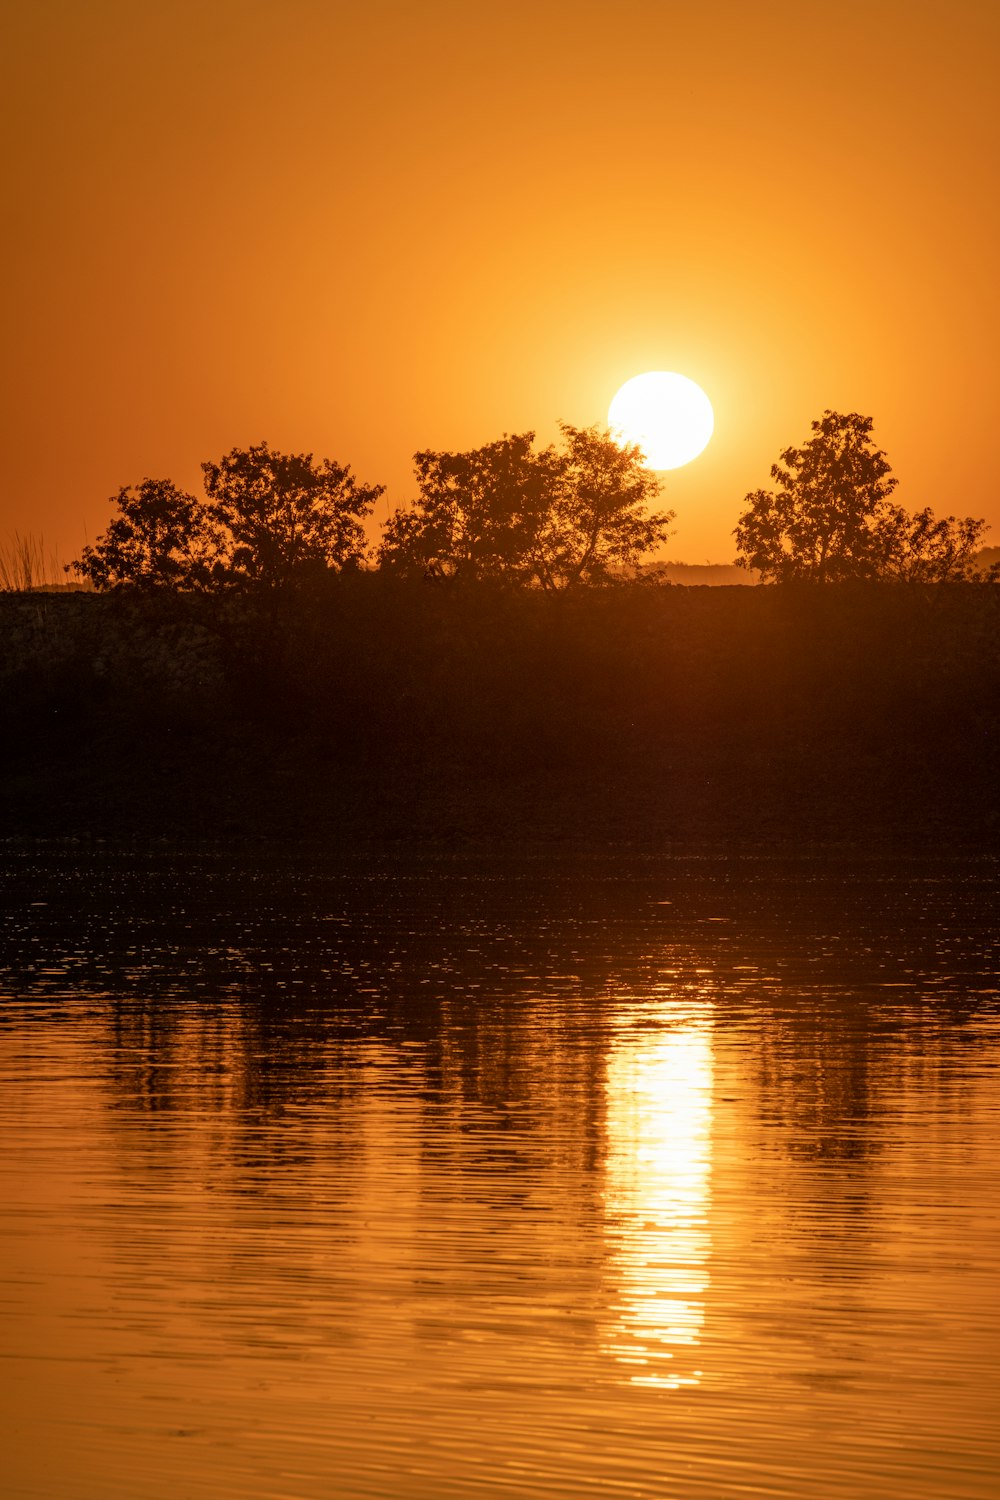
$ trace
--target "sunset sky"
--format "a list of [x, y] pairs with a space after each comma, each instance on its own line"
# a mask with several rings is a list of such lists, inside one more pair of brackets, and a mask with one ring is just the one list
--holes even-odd
[[663, 500], [678, 512], [670, 557], [729, 562], [741, 498], [826, 407], [872, 415], [908, 507], [986, 516], [1000, 545], [996, 464], [999, 7], [990, 0], [849, 0], [836, 7], [804, 0], [703, 0], [698, 4], [535, 0], [336, 3], [320, 0], [9, 0], [4, 9], [4, 454], [0, 532], [38, 532], [68, 560], [105, 528], [115, 490], [148, 475], [198, 487], [200, 462], [258, 441], [348, 462], [363, 481], [386, 483], [392, 505], [411, 494], [411, 454], [418, 448], [465, 448], [532, 427], [549, 442], [558, 422], [602, 423], [617, 386], [643, 369], [677, 370], [700, 382], [716, 407], [716, 436], [700, 459], [668, 476]]

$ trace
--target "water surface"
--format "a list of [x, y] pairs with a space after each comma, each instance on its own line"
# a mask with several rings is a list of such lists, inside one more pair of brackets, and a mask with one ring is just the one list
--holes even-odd
[[310, 1497], [902, 1497], [993, 1500], [1000, 1481], [1000, 1135], [997, 866], [985, 861], [571, 860], [493, 870], [445, 862], [348, 871], [225, 853], [130, 855], [8, 855], [3, 876], [3, 974], [0, 987], [0, 1274], [5, 1496], [305, 1500]]

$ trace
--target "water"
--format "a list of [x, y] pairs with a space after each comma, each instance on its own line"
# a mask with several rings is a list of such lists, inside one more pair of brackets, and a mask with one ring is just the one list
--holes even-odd
[[90, 1500], [514, 1497], [890, 1497], [994, 1500], [1000, 1485], [1000, 1049], [998, 868], [990, 862], [755, 860], [574, 861], [488, 870], [454, 864], [338, 870], [214, 854], [133, 856], [11, 854], [4, 867], [0, 998], [0, 1336], [4, 1496]]

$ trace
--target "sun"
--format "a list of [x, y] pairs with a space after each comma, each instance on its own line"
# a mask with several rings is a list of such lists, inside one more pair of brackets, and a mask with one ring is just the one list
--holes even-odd
[[641, 447], [650, 469], [667, 470], [681, 467], [696, 458], [707, 446], [714, 430], [714, 412], [707, 395], [695, 382], [677, 372], [652, 371], [632, 377], [618, 390], [609, 407], [608, 424], [614, 438]]

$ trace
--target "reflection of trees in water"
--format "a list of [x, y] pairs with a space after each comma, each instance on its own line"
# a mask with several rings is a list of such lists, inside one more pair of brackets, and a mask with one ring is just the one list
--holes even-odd
[[[495, 1337], [497, 1302], [532, 1294], [552, 1322], [553, 1347], [596, 1342], [597, 1309], [606, 1297], [601, 1261], [608, 1029], [618, 1004], [620, 952], [611, 953], [606, 934], [573, 914], [561, 925], [548, 917], [535, 940], [466, 915], [462, 930], [395, 935], [383, 923], [351, 944], [341, 938], [334, 955], [284, 948], [244, 952], [238, 992], [194, 1003], [168, 991], [151, 1000], [119, 995], [110, 1005], [112, 1044], [103, 1054], [115, 1107], [112, 1118], [127, 1180], [141, 1193], [156, 1178], [178, 1190], [182, 1243], [163, 1250], [217, 1318], [240, 1293], [265, 1299], [284, 1281], [312, 1288], [315, 1330], [343, 1320], [332, 1304], [356, 1297], [371, 1266], [404, 1297], [420, 1292], [410, 1331], [426, 1342]], [[279, 1338], [285, 1312], [262, 1308], [260, 1338]], [[305, 1245], [301, 1226], [319, 1226]]]
[[[560, 1346], [591, 1337], [584, 1308], [596, 1298], [599, 1282], [586, 1225], [595, 1219], [600, 1054], [597, 1031], [516, 1003], [420, 999], [412, 993], [374, 1016], [358, 1006], [328, 1010], [248, 1001], [213, 1008], [172, 1003], [115, 1002], [111, 1051], [114, 1135], [128, 1191], [140, 1199], [154, 1193], [176, 1200], [164, 1244], [145, 1248], [166, 1257], [173, 1276], [191, 1288], [187, 1305], [199, 1315], [228, 1325], [250, 1301], [259, 1311], [253, 1342], [296, 1346], [331, 1337], [365, 1340], [368, 1321], [388, 1305], [400, 1339], [445, 1342], [496, 1336], [498, 1300], [529, 1294], [551, 1301], [553, 1264], [564, 1265], [557, 1283], [572, 1306], [552, 1306], [553, 1336]], [[122, 1220], [123, 1239], [112, 1248], [125, 1262], [133, 1261], [148, 1221]]]
[[[140, 1186], [172, 1152], [177, 1174], [212, 1194], [170, 1262], [200, 1288], [201, 1312], [222, 1318], [241, 1287], [261, 1305], [260, 1343], [291, 1337], [283, 1305], [264, 1305], [284, 1281], [312, 1288], [309, 1324], [316, 1338], [343, 1318], [343, 1304], [375, 1277], [402, 1297], [417, 1296], [407, 1335], [430, 1344], [498, 1337], [498, 1304], [532, 1296], [556, 1346], [600, 1343], [630, 1381], [671, 1388], [695, 1381], [706, 1287], [711, 1058], [707, 1032], [690, 1022], [690, 994], [679, 1010], [667, 991], [641, 997], [608, 986], [586, 996], [413, 1001], [361, 1026], [355, 1014], [165, 1007], [151, 1030], [146, 1007], [119, 1007], [115, 1046], [139, 1063], [124, 1072], [117, 1121], [131, 1177]], [[226, 1201], [255, 1227], [249, 1242], [225, 1221]], [[164, 1080], [173, 1080], [172, 1108], [164, 1118], [159, 1099]], [[306, 1220], [322, 1227], [303, 1254], [300, 1229]], [[141, 1121], [151, 1106], [158, 1131], [151, 1141]]]
[[[227, 1110], [246, 1127], [301, 1108], [347, 1109], [361, 1087], [351, 1057], [363, 1039], [406, 1049], [409, 1085], [421, 1099], [448, 1113], [468, 1149], [512, 1172], [544, 1160], [594, 1170], [602, 1158], [604, 1035], [614, 1020], [616, 991], [641, 992], [668, 977], [674, 995], [715, 988], [726, 1016], [750, 1018], [760, 1117], [771, 1122], [781, 1149], [802, 1160], [856, 1165], [881, 1148], [875, 1122], [892, 1104], [894, 1089], [925, 1084], [943, 1046], [962, 1044], [962, 1023], [984, 999], [964, 996], [962, 977], [983, 962], [963, 929], [975, 905], [966, 887], [845, 881], [835, 873], [803, 881], [799, 866], [746, 867], [723, 860], [678, 862], [677, 869], [508, 879], [441, 872], [352, 878], [320, 870], [268, 869], [228, 873], [209, 863], [183, 891], [171, 866], [111, 889], [117, 905], [87, 927], [105, 933], [104, 948], [95, 947], [93, 984], [112, 997], [116, 1041], [108, 1080], [120, 1101], [156, 1113], [197, 1102], [205, 1120]], [[947, 995], [914, 1024], [913, 979], [944, 967], [954, 978]], [[906, 986], [902, 1018], [875, 981]], [[985, 902], [988, 881], [971, 896]], [[226, 1149], [237, 1151], [235, 1123]]]
[[221, 1171], [262, 1164], [261, 1133], [266, 1132], [267, 1159], [296, 1165], [289, 1152], [297, 1123], [309, 1118], [323, 1136], [325, 1150], [349, 1151], [356, 1135], [353, 1123], [360, 1100], [406, 1090], [427, 1120], [425, 1153], [433, 1166], [458, 1158], [478, 1173], [524, 1173], [561, 1167], [593, 1172], [600, 1159], [603, 1066], [602, 1023], [587, 1001], [579, 1013], [532, 1000], [527, 992], [475, 1000], [408, 992], [381, 1006], [308, 1003], [305, 1007], [253, 998], [213, 1005], [117, 998], [109, 1006], [113, 1047], [107, 1051], [107, 1080], [119, 1120], [143, 1114], [175, 1117], [178, 1135], [194, 1132], [201, 1143], [199, 1154], [216, 1153]]
[[829, 1004], [763, 1017], [756, 1048], [756, 1074], [757, 1110], [762, 1124], [780, 1130], [783, 1147], [790, 1155], [829, 1164], [861, 1162], [880, 1148], [870, 1121], [878, 1108], [877, 1042], [852, 1003], [832, 999]]
[[[893, 865], [885, 878], [793, 861], [677, 860], [658, 866], [592, 865], [470, 872], [447, 865], [349, 875], [333, 870], [231, 863], [221, 856], [194, 862], [159, 859], [70, 864], [19, 876], [23, 915], [9, 918], [7, 953], [21, 989], [89, 996], [112, 1018], [108, 1047], [97, 1062], [117, 1103], [118, 1131], [139, 1143], [141, 1113], [218, 1180], [239, 1179], [242, 1192], [293, 1191], [318, 1150], [326, 1154], [331, 1193], [359, 1139], [358, 1104], [387, 1084], [408, 1089], [421, 1116], [427, 1169], [461, 1162], [468, 1181], [511, 1180], [542, 1172], [593, 1175], [603, 1170], [606, 1145], [604, 1082], [608, 1041], [624, 994], [714, 994], [720, 1043], [738, 1025], [754, 1079], [754, 1111], [766, 1125], [764, 1148], [843, 1172], [863, 1169], [882, 1148], [883, 1126], [903, 1092], [951, 1087], [950, 1052], [973, 1039], [995, 937], [995, 884], [981, 870], [907, 881]], [[921, 974], [944, 992], [915, 1010]], [[888, 982], [902, 984], [903, 1011], [895, 1010]], [[380, 1048], [377, 1067], [361, 1051]]]
[[909, 1097], [920, 1097], [929, 1105], [961, 1108], [961, 1072], [954, 1060], [973, 1038], [958, 1020], [964, 1005], [953, 1008], [909, 1001], [902, 1015], [876, 991], [865, 994], [838, 992], [833, 985], [828, 989], [778, 997], [774, 1006], [760, 1008], [754, 1045], [756, 1113], [768, 1136], [773, 1130], [782, 1150], [794, 1159], [819, 1166], [861, 1167], [885, 1149], [888, 1128]]
[[[471, 880], [325, 881], [316, 876], [269, 878], [241, 904], [229, 881], [225, 916], [192, 902], [162, 918], [157, 943], [152, 890], [142, 895], [140, 919], [118, 920], [135, 953], [116, 967], [106, 954], [92, 982], [108, 1033], [94, 1060], [114, 1104], [109, 1120], [127, 1194], [168, 1200], [170, 1215], [116, 1219], [114, 1253], [128, 1263], [141, 1240], [192, 1288], [190, 1308], [210, 1322], [230, 1326], [249, 1302], [260, 1306], [252, 1340], [294, 1349], [311, 1341], [363, 1339], [374, 1284], [400, 1344], [494, 1346], [503, 1320], [497, 1309], [535, 1299], [553, 1349], [603, 1348], [619, 1377], [680, 1385], [703, 1366], [698, 1341], [720, 1325], [709, 1274], [741, 1238], [767, 1269], [778, 1238], [815, 1260], [815, 1246], [788, 1208], [805, 1203], [839, 1240], [836, 1252], [809, 1269], [838, 1287], [862, 1274], [865, 1247], [879, 1231], [877, 1166], [900, 1098], [927, 1088], [952, 1088], [949, 1050], [966, 1044], [961, 982], [922, 1016], [909, 989], [902, 1013], [871, 984], [874, 941], [868, 929], [846, 957], [810, 948], [820, 917], [831, 931], [830, 910], [802, 900], [776, 915], [771, 897], [740, 888], [731, 865], [717, 879], [493, 884]], [[755, 1173], [762, 1152], [789, 1170], [789, 1193], [751, 1223]], [[894, 964], [912, 984], [913, 954], [881, 944], [877, 974]], [[735, 1223], [713, 1228], [718, 1186], [743, 1208]], [[711, 1041], [684, 1030], [679, 1015], [712, 1008]]]

